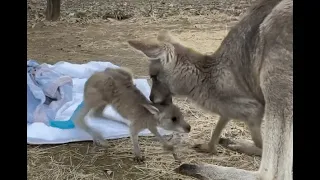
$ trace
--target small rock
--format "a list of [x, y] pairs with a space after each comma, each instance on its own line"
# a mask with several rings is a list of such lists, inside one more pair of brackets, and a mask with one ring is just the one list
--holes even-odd
[[113, 172], [109, 170], [107, 172], [108, 175], [111, 175]]
[[108, 169], [103, 171], [108, 174], [110, 177], [113, 173], [114, 172]]
[[107, 18], [108, 21], [111, 22], [116, 22], [116, 20], [111, 18]]
[[41, 22], [36, 23], [32, 25], [32, 29], [35, 28], [41, 28], [45, 26], [45, 24], [42, 20]]
[[76, 14], [77, 19], [78, 18], [81, 18], [86, 17], [86, 12], [84, 11], [78, 11]]
[[69, 21], [71, 23], [75, 23], [79, 22], [79, 18], [70, 18]]
[[72, 17], [76, 16], [75, 15], [75, 13], [71, 13], [67, 16]]

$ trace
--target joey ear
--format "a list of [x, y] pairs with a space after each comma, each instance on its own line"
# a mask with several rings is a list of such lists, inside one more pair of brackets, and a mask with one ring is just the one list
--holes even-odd
[[143, 53], [148, 57], [152, 59], [158, 59], [165, 55], [166, 51], [166, 44], [160, 42], [156, 40], [128, 40], [128, 44], [134, 48], [142, 52]]
[[149, 104], [148, 105], [146, 104], [141, 105], [146, 109], [152, 114], [155, 115], [159, 115], [160, 113], [159, 109], [154, 106]]

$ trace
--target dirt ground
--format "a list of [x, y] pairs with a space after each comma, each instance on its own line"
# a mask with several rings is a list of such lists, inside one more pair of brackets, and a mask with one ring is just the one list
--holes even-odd
[[[159, 1], [133, 0], [128, 2], [124, 1], [100, 1], [86, 0], [65, 1], [62, 5], [61, 20], [54, 22], [45, 22], [43, 13], [46, 1], [28, 0], [28, 59], [33, 59], [38, 61], [52, 64], [62, 60], [77, 63], [85, 63], [92, 60], [109, 61], [117, 65], [131, 68], [137, 77], [147, 77], [148, 60], [142, 54], [138, 53], [128, 46], [126, 40], [138, 38], [155, 36], [159, 30], [166, 29], [171, 31], [173, 35], [177, 36], [184, 44], [204, 53], [209, 53], [216, 50], [232, 25], [236, 22], [243, 11], [249, 6], [252, 1], [226, 0], [201, 1], [191, 0]], [[57, 179], [61, 180], [68, 179], [123, 179], [127, 180], [150, 179], [192, 179], [175, 174], [172, 170], [179, 165], [173, 161], [172, 155], [163, 153], [160, 143], [151, 137], [139, 138], [142, 150], [147, 159], [144, 164], [138, 164], [132, 161], [132, 148], [131, 141], [127, 138], [109, 141], [111, 146], [107, 149], [96, 147], [90, 142], [73, 143], [60, 145], [27, 146], [28, 152], [28, 179], [33, 180], [43, 179], [47, 180]], [[192, 132], [187, 136], [181, 136], [175, 135], [172, 141], [179, 140], [178, 151], [184, 162], [202, 163], [203, 162], [252, 170], [257, 169], [261, 158], [249, 156], [218, 147], [220, 153], [216, 156], [198, 153], [190, 148], [196, 142], [204, 142], [209, 140], [211, 131], [217, 121], [217, 116], [201, 110], [184, 99], [175, 99], [176, 104], [182, 109], [186, 119], [192, 126]], [[223, 137], [251, 139], [248, 131], [243, 123], [234, 121], [229, 123], [223, 133]]]

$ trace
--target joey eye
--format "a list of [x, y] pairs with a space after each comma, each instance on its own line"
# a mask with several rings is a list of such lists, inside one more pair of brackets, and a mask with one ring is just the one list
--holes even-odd
[[177, 120], [177, 118], [175, 117], [173, 117], [171, 118], [172, 122], [176, 122]]

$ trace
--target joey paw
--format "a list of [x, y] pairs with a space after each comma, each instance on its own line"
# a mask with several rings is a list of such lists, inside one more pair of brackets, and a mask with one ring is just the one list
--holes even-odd
[[107, 148], [108, 146], [108, 144], [106, 140], [97, 139], [93, 140], [93, 141], [96, 146], [103, 147]]
[[174, 150], [174, 146], [170, 144], [167, 144], [163, 146], [164, 149], [168, 151], [173, 151]]
[[143, 163], [145, 161], [145, 157], [141, 156], [136, 156], [132, 159], [136, 162], [139, 163]]

